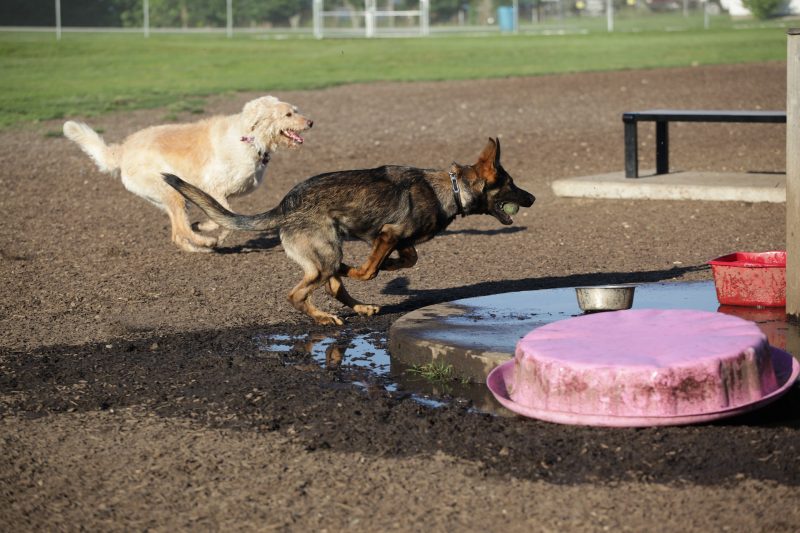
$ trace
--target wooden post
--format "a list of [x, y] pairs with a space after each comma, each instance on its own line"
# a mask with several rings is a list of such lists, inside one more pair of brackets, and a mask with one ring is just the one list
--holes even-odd
[[794, 28], [787, 31], [787, 116], [786, 155], [787, 159], [786, 172], [786, 200], [787, 223], [786, 230], [787, 264], [786, 276], [787, 280], [787, 295], [786, 315], [795, 320], [800, 320], [800, 28]]

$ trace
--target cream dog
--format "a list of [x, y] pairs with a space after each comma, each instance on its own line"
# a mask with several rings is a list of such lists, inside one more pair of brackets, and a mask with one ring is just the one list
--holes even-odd
[[[174, 173], [206, 192], [228, 209], [228, 198], [249, 193], [261, 183], [271, 154], [280, 147], [297, 148], [304, 140], [299, 133], [313, 127], [313, 122], [297, 112], [297, 108], [270, 95], [247, 102], [241, 113], [228, 116], [217, 116], [194, 123], [162, 125], [143, 129], [127, 137], [121, 144], [107, 145], [97, 133], [84, 123], [68, 121], [63, 126], [64, 135], [79, 145], [94, 161], [101, 171], [109, 173], [119, 172], [125, 188], [168, 212], [172, 226], [172, 242], [185, 251], [209, 251], [224, 240], [229, 230], [223, 230], [217, 238], [196, 233], [191, 227], [183, 197], [162, 180], [162, 172]], [[217, 229], [217, 224], [209, 220], [197, 226], [202, 232]]]

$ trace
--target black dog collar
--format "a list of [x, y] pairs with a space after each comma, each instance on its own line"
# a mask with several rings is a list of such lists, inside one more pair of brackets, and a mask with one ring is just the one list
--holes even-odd
[[460, 190], [457, 179], [458, 179], [456, 172], [451, 170], [448, 174], [450, 178], [452, 186], [452, 190], [456, 206], [457, 212], [462, 217], [466, 217], [463, 207], [460, 196]]

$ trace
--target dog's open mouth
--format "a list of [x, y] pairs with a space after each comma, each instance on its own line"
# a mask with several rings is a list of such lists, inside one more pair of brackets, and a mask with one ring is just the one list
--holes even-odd
[[302, 136], [299, 135], [296, 131], [290, 130], [281, 130], [281, 134], [289, 139], [296, 144], [303, 144], [304, 140]]

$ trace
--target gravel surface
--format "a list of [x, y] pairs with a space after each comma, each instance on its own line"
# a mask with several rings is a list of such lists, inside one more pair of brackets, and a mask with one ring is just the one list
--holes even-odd
[[[0, 204], [6, 220], [0, 227], [0, 440], [0, 529], [11, 531], [72, 530], [505, 530], [788, 530], [796, 527], [800, 514], [790, 502], [800, 496], [800, 394], [796, 388], [776, 404], [751, 415], [711, 425], [633, 430], [579, 428], [477, 413], [457, 397], [434, 409], [403, 393], [387, 391], [382, 380], [347, 366], [327, 371], [301, 350], [268, 351], [258, 339], [286, 335], [335, 338], [344, 349], [358, 335], [384, 344], [389, 325], [402, 314], [425, 305], [478, 295], [583, 284], [711, 279], [705, 261], [728, 252], [785, 248], [785, 205], [728, 202], [623, 201], [556, 198], [549, 187], [554, 179], [622, 170], [622, 111], [648, 108], [785, 109], [785, 64], [772, 63], [439, 83], [378, 83], [275, 95], [296, 105], [316, 122], [300, 151], [276, 153], [261, 189], [232, 203], [239, 212], [257, 212], [272, 206], [297, 182], [321, 171], [395, 164], [434, 167], [473, 162], [489, 136], [501, 137], [504, 168], [538, 200], [508, 228], [485, 216], [456, 220], [444, 234], [418, 248], [420, 259], [413, 269], [379, 275], [373, 282], [347, 284], [354, 297], [384, 307], [379, 317], [359, 318], [319, 292], [316, 303], [346, 318], [342, 330], [315, 325], [289, 305], [285, 298], [301, 272], [284, 254], [275, 235], [233, 234], [217, 254], [185, 254], [170, 244], [168, 217], [124, 189], [118, 179], [100, 174], [79, 148], [58, 136], [60, 121], [0, 131]], [[675, 169], [780, 172], [785, 168], [785, 131], [776, 125], [676, 124], [671, 127], [671, 164]], [[165, 121], [165, 109], [89, 118], [109, 141], [118, 141], [139, 128]], [[254, 93], [208, 98], [205, 114], [237, 112]], [[652, 167], [654, 131], [640, 127], [641, 167]], [[362, 259], [368, 247], [353, 242], [346, 251], [350, 263]]]

